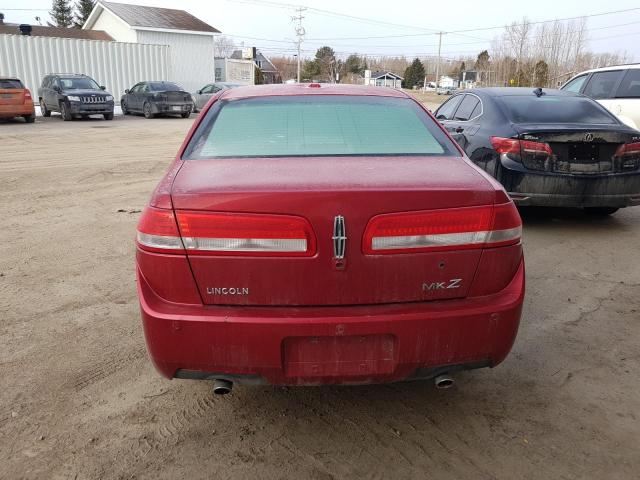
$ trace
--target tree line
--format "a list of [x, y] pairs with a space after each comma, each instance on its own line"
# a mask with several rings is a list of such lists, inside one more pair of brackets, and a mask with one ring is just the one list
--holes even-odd
[[[471, 70], [476, 72], [476, 83], [481, 86], [524, 86], [557, 87], [577, 73], [592, 68], [627, 63], [630, 59], [626, 53], [595, 53], [588, 50], [587, 25], [586, 17], [570, 21], [559, 21], [535, 24], [525, 18], [519, 22], [514, 22], [492, 40], [490, 48], [484, 49], [474, 55], [459, 56], [455, 58], [444, 56], [440, 59], [440, 74], [458, 78], [461, 72]], [[303, 81], [316, 81], [350, 83], [362, 83], [365, 70], [380, 71], [389, 71], [404, 77], [403, 88], [421, 87], [425, 81], [434, 82], [438, 58], [434, 55], [410, 59], [406, 57], [370, 55], [355, 53], [348, 55], [338, 55], [330, 45], [318, 48], [314, 56], [303, 60], [301, 76]], [[290, 55], [273, 55], [270, 59], [279, 71], [283, 79], [295, 79], [297, 75], [297, 59]], [[234, 48], [233, 41], [226, 39], [216, 39], [216, 49], [222, 54]]]

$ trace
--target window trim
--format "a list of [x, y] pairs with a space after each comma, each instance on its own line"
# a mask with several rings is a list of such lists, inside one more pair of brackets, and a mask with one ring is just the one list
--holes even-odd
[[[452, 101], [458, 97], [462, 97], [467, 94], [460, 92], [447, 99], [443, 104], [442, 103], [434, 113], [434, 117], [438, 122], [445, 121], [453, 121], [453, 119], [445, 118], [440, 120], [437, 116], [439, 111], [443, 106]], [[463, 98], [454, 109], [452, 112], [452, 116], [456, 114], [455, 113], [462, 102]]]
[[[481, 98], [477, 95], [473, 93], [465, 93], [462, 95], [469, 96], [473, 96], [477, 98], [479, 100], [481, 109], [480, 113], [474, 117], [469, 118], [468, 120], [464, 120], [452, 119], [449, 121], [453, 121], [461, 123], [466, 123], [477, 120], [479, 118], [484, 114], [484, 106]], [[465, 99], [463, 99], [455, 110], [454, 115], [455, 117], [455, 114], [464, 100]], [[474, 109], [475, 111], [475, 106]]]

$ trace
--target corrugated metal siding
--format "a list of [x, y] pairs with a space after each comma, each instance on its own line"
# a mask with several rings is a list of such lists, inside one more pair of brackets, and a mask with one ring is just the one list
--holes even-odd
[[170, 48], [166, 45], [153, 45], [43, 37], [33, 37], [17, 35], [0, 35], [0, 76], [17, 76], [28, 86], [35, 99], [44, 74], [53, 73], [83, 73], [92, 77], [101, 85], [105, 85], [118, 102], [125, 89], [144, 79], [169, 79]]
[[167, 79], [177, 83], [188, 91], [193, 92], [215, 81], [214, 50], [214, 36], [180, 33], [162, 32], [137, 30], [138, 42], [144, 43], [170, 45], [171, 65]]

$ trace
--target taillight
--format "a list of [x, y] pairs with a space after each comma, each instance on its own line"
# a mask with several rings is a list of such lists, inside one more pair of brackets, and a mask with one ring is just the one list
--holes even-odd
[[504, 204], [436, 210], [379, 215], [371, 219], [365, 231], [363, 239], [363, 250], [365, 254], [387, 254], [440, 251], [495, 247], [515, 244], [520, 241], [522, 231], [520, 217], [513, 203], [509, 202]]
[[619, 146], [614, 155], [620, 161], [619, 168], [621, 170], [635, 170], [640, 167], [640, 143], [624, 143]]
[[200, 254], [290, 256], [313, 256], [316, 251], [315, 235], [309, 222], [302, 217], [283, 215], [226, 213], [212, 213], [192, 211], [177, 211], [177, 220], [184, 245], [189, 254]]
[[24, 98], [27, 100], [32, 100], [32, 96], [29, 90], [27, 89], [26, 89], [24, 94]]
[[151, 207], [145, 207], [138, 224], [136, 238], [138, 246], [144, 250], [163, 253], [184, 253], [184, 249], [177, 226], [175, 217], [172, 210], [168, 210]]
[[618, 147], [616, 151], [615, 156], [620, 156], [627, 155], [640, 154], [640, 143], [625, 143], [627, 144], [622, 144]]
[[520, 155], [520, 141], [516, 139], [496, 137], [491, 137], [490, 140], [493, 147], [496, 152], [500, 154], [511, 154]]
[[491, 143], [495, 151], [502, 155], [506, 155], [512, 160], [523, 163], [527, 168], [537, 170], [548, 170], [550, 166], [549, 163], [553, 156], [553, 152], [549, 144], [545, 143], [532, 141], [498, 137], [491, 137]]

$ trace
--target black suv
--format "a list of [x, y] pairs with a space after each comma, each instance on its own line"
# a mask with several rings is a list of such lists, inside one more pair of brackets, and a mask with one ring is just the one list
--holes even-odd
[[49, 74], [44, 77], [39, 92], [39, 101], [43, 117], [49, 117], [52, 111], [59, 111], [64, 121], [71, 120], [75, 117], [87, 118], [89, 115], [102, 114], [106, 120], [112, 120], [114, 115], [114, 100], [112, 95], [105, 91], [105, 86], [100, 86], [89, 76], [82, 74]]

